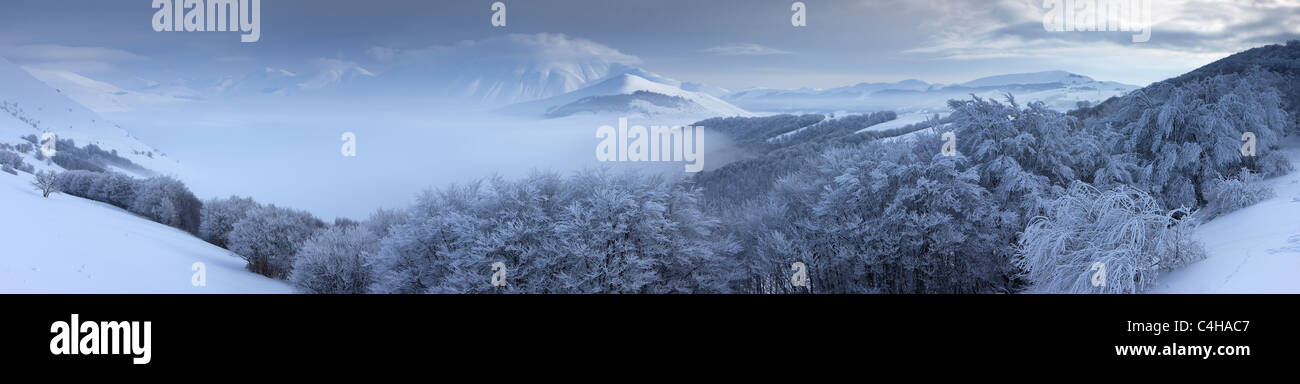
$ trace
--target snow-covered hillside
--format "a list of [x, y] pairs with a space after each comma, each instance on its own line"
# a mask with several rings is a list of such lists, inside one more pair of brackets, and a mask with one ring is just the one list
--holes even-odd
[[[293, 289], [287, 284], [246, 271], [241, 258], [177, 229], [153, 222], [110, 205], [63, 194], [55, 194], [46, 199], [29, 185], [33, 176], [23, 173], [16, 176], [0, 172], [0, 215], [6, 223], [0, 232], [0, 293], [290, 293]], [[206, 269], [206, 286], [193, 286], [194, 263], [202, 263]]]
[[[666, 80], [654, 81], [634, 74], [624, 73], [612, 77], [594, 85], [571, 92], [541, 100], [513, 105], [503, 109], [506, 113], [557, 117], [583, 113], [617, 113], [647, 115], [681, 115], [707, 117], [753, 116], [749, 112], [706, 93], [688, 91], [673, 85]], [[654, 99], [666, 99], [663, 103]]]
[[44, 132], [52, 132], [61, 140], [72, 139], [79, 148], [92, 143], [106, 151], [116, 151], [117, 155], [154, 172], [165, 175], [181, 175], [181, 166], [164, 153], [145, 144], [130, 135], [127, 131], [62, 94], [61, 90], [53, 88], [37, 79], [20, 67], [0, 57], [0, 143], [15, 144], [25, 143], [24, 136], [35, 136], [39, 138]]
[[[1216, 218], [1198, 227], [1197, 234], [1209, 254], [1206, 259], [1161, 276], [1150, 293], [1300, 293], [1300, 222], [1295, 219], [1300, 216], [1300, 171], [1265, 181], [1271, 185], [1276, 193], [1275, 197]], [[1300, 164], [1300, 138], [1292, 137], [1286, 141], [1283, 150], [1293, 164]]]

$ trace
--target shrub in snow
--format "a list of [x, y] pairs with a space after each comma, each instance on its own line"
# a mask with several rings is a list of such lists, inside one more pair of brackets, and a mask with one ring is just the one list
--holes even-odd
[[[1019, 265], [1036, 291], [1055, 293], [1138, 293], [1148, 288], [1160, 273], [1203, 258], [1204, 250], [1194, 239], [1191, 232], [1195, 225], [1189, 218], [1187, 209], [1164, 210], [1159, 201], [1142, 191], [1131, 187], [1120, 187], [1105, 192], [1081, 182], [1076, 182], [1065, 195], [1048, 204], [1046, 216], [1035, 218], [1025, 230], [1019, 241]], [[1106, 278], [1103, 286], [1093, 286], [1093, 276], [1099, 272], [1092, 267], [1099, 262], [1105, 267]]]
[[379, 239], [367, 230], [354, 225], [355, 226], [335, 226], [319, 232], [304, 243], [295, 258], [289, 280], [305, 292], [321, 294], [354, 294], [365, 293], [374, 280], [369, 259], [378, 248]]
[[143, 180], [139, 180], [117, 173], [106, 173], [83, 170], [73, 170], [58, 174], [56, 184], [58, 189], [67, 194], [115, 205], [159, 223], [177, 228], [198, 235], [202, 202], [195, 197], [181, 181], [168, 177], [156, 177]]
[[64, 171], [57, 175], [57, 185], [59, 190], [70, 195], [87, 198], [93, 185], [104, 175], [96, 172], [81, 170]]
[[134, 199], [128, 207], [130, 211], [160, 223], [178, 228], [195, 235], [199, 235], [200, 215], [202, 202], [195, 197], [181, 181], [168, 177], [155, 177], [136, 182]]
[[12, 166], [23, 163], [23, 161], [20, 155], [14, 153], [7, 150], [0, 149], [0, 165], [8, 165]]
[[228, 236], [228, 249], [238, 254], [248, 262], [247, 267], [250, 271], [274, 278], [286, 278], [292, 269], [294, 258], [302, 244], [317, 231], [325, 227], [325, 223], [306, 212], [270, 206], [254, 209], [243, 219], [236, 223]]
[[203, 204], [200, 215], [199, 237], [204, 240], [219, 247], [228, 248], [229, 241], [228, 236], [233, 229], [235, 224], [246, 217], [250, 211], [262, 206], [250, 198], [242, 198], [234, 196], [225, 199], [217, 198], [209, 200]]
[[1209, 184], [1207, 188], [1207, 198], [1209, 202], [1203, 211], [1206, 218], [1211, 218], [1237, 210], [1275, 196], [1273, 189], [1263, 182], [1258, 174], [1252, 173], [1244, 167], [1236, 178], [1225, 178], [1221, 177]]
[[124, 209], [129, 208], [131, 204], [135, 201], [137, 180], [125, 175], [118, 173], [109, 173], [98, 176], [91, 185], [86, 197], [111, 204]]
[[25, 164], [21, 155], [5, 150], [0, 150], [0, 167], [3, 167], [9, 173], [16, 174], [15, 170], [30, 173], [34, 173], [34, 167], [30, 164]]

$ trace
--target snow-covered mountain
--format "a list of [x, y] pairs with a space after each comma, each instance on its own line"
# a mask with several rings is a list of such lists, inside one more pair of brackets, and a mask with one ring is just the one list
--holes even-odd
[[[656, 76], [638, 68], [639, 59], [602, 44], [561, 34], [540, 33], [536, 34], [513, 34], [480, 40], [405, 50], [385, 48], [374, 50], [382, 60], [367, 67], [379, 74], [372, 82], [375, 91], [390, 94], [396, 90], [424, 97], [443, 98], [444, 102], [491, 108], [552, 97], [575, 91], [616, 75], [626, 73], [652, 79]], [[352, 88], [367, 89], [366, 85]]]
[[1044, 84], [1082, 84], [1096, 82], [1092, 78], [1085, 76], [1057, 70], [1041, 72], [998, 75], [986, 77], [959, 84], [956, 86], [971, 88], [994, 87], [998, 86]]
[[732, 91], [728, 89], [707, 84], [692, 82], [682, 82], [679, 87], [684, 90], [706, 94], [720, 98], [728, 94], [732, 93]]
[[772, 98], [806, 98], [815, 99], [819, 98], [828, 99], [863, 97], [875, 92], [887, 90], [918, 91], [926, 91], [940, 84], [933, 85], [920, 80], [910, 79], [897, 82], [885, 82], [861, 83], [849, 86], [826, 89], [805, 88], [793, 89], [756, 88], [725, 94], [724, 99], [735, 101], [754, 101]]
[[92, 144], [107, 152], [115, 152], [117, 156], [148, 170], [144, 171], [130, 167], [112, 167], [116, 170], [141, 176], [153, 174], [180, 175], [181, 169], [180, 164], [162, 152], [143, 143], [130, 135], [127, 131], [64, 95], [61, 89], [54, 88], [39, 80], [20, 67], [0, 57], [0, 136], [0, 143], [11, 144], [31, 143], [23, 137], [41, 137], [44, 132], [54, 133], [59, 141], [72, 140], [79, 149]]
[[751, 89], [728, 94], [723, 99], [751, 111], [787, 112], [817, 112], [895, 110], [902, 112], [943, 109], [948, 99], [968, 98], [972, 94], [982, 97], [1000, 99], [1009, 92], [1021, 102], [1040, 101], [1055, 109], [1066, 110], [1075, 108], [1080, 101], [1099, 102], [1114, 96], [1122, 95], [1139, 87], [1121, 83], [1095, 80], [1089, 77], [1062, 71], [1041, 72], [992, 76], [952, 85], [934, 84], [912, 79], [893, 83], [862, 83], [850, 86], [827, 89]]
[[711, 117], [726, 116], [753, 116], [749, 112], [707, 93], [687, 91], [676, 85], [682, 83], [660, 77], [653, 80], [631, 73], [622, 73], [610, 77], [596, 84], [574, 91], [540, 100], [512, 105], [501, 110], [505, 113], [552, 117], [560, 117], [578, 114], [598, 114], [609, 113], [639, 115], [669, 115]]

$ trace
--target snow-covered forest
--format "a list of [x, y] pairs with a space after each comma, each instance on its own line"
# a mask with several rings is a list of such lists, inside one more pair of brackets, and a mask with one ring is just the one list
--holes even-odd
[[[327, 222], [306, 212], [239, 197], [198, 200], [181, 181], [168, 177], [132, 178], [111, 169], [135, 169], [130, 161], [92, 146], [60, 145], [71, 150], [58, 176], [36, 171], [17, 154], [36, 156], [38, 144], [0, 147], [0, 162], [6, 172], [41, 173], [46, 188], [112, 205], [191, 234], [242, 257], [249, 271], [288, 282], [307, 293], [1136, 293], [1149, 291], [1159, 276], [1204, 259], [1207, 251], [1193, 232], [1199, 224], [1276, 196], [1264, 180], [1290, 173], [1295, 168], [1280, 151], [1286, 138], [1295, 134], [1300, 101], [1300, 41], [1245, 51], [1200, 69], [1099, 103], [1060, 113], [1039, 102], [1020, 103], [1010, 93], [997, 100], [975, 96], [949, 101], [950, 115], [887, 130], [865, 129], [899, 117], [891, 111], [837, 117], [819, 114], [716, 118], [694, 124], [729, 136], [745, 157], [719, 168], [679, 178], [604, 168], [571, 173], [540, 172], [518, 179], [496, 177], [424, 192], [408, 208], [377, 211], [365, 219]], [[790, 276], [795, 263], [806, 265], [807, 285], [795, 287]], [[506, 267], [505, 286], [491, 284], [498, 263]], [[1107, 285], [1094, 283], [1096, 264], [1106, 269]]]

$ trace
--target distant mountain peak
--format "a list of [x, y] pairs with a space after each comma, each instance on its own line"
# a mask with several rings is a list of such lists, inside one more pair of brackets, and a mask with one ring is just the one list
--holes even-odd
[[679, 114], [709, 117], [722, 116], [751, 116], [751, 113], [707, 93], [686, 90], [674, 84], [683, 84], [670, 79], [660, 78], [656, 80], [647, 79], [631, 71], [613, 75], [593, 85], [567, 93], [540, 100], [508, 106], [503, 110], [513, 113], [557, 117], [583, 113]]
[[1052, 84], [1056, 83], [1065, 84], [1073, 84], [1093, 82], [1096, 81], [1089, 77], [1060, 70], [1049, 71], [998, 75], [985, 77], [959, 84], [959, 86], [974, 88], [997, 86], [1015, 85]]

